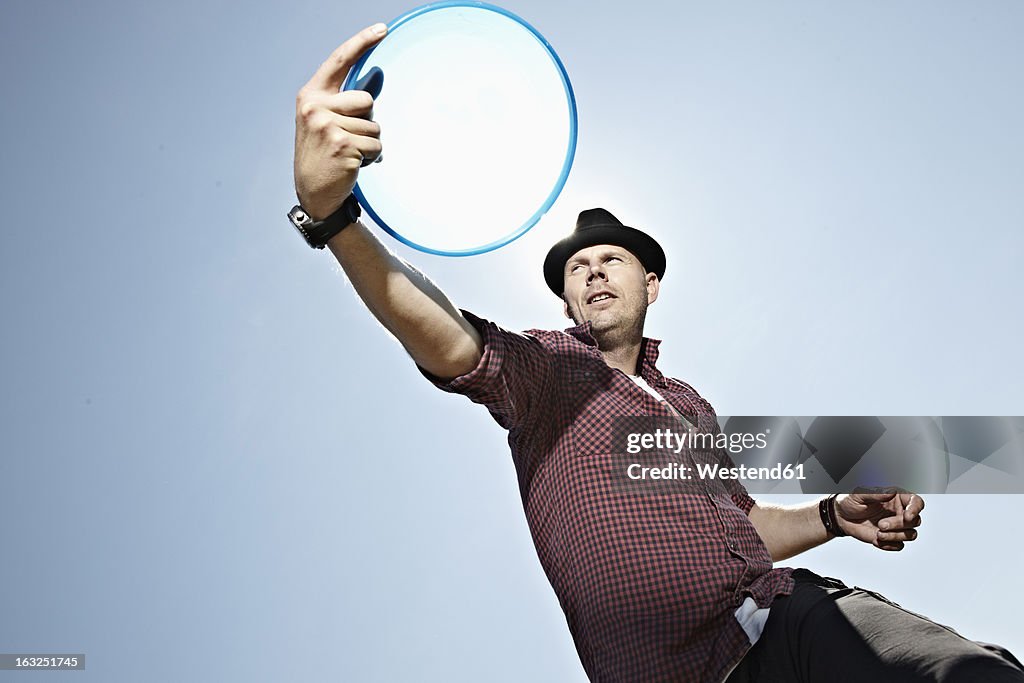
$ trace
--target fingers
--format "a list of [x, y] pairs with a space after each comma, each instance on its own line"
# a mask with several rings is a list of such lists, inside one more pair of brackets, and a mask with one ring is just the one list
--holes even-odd
[[359, 151], [363, 158], [363, 166], [373, 162], [381, 156], [382, 150], [382, 146], [380, 140], [375, 138], [363, 136], [352, 136], [355, 148]]
[[916, 516], [909, 522], [906, 521], [905, 513], [901, 513], [896, 515], [886, 518], [878, 522], [878, 528], [883, 531], [898, 531], [919, 526], [923, 521], [920, 516]]
[[875, 545], [883, 550], [894, 551], [902, 550], [906, 542], [917, 540], [918, 532], [914, 527], [919, 526], [922, 522], [919, 512], [923, 507], [923, 500], [911, 493], [905, 507], [904, 507], [901, 499], [897, 506], [897, 514], [880, 521], [878, 525], [879, 529], [876, 535]]
[[340, 45], [322, 64], [307, 83], [307, 87], [320, 90], [337, 91], [340, 87], [349, 71], [365, 52], [377, 44], [387, 34], [387, 26], [382, 23], [378, 23], [364, 29]]
[[904, 527], [917, 526], [921, 523], [920, 513], [924, 508], [924, 500], [915, 494], [911, 494], [904, 510]]
[[348, 90], [329, 95], [323, 95], [313, 98], [318, 105], [342, 115], [368, 119], [372, 119], [374, 100], [370, 94], [361, 90]]
[[339, 92], [332, 95], [326, 95], [320, 92], [304, 89], [299, 92], [296, 102], [296, 114], [298, 119], [308, 125], [319, 112], [331, 112], [344, 116], [358, 117], [368, 120], [372, 119], [374, 99], [366, 92], [356, 90]]
[[880, 549], [888, 551], [901, 551], [904, 547], [904, 543], [900, 542], [895, 542], [893, 543], [887, 543], [885, 544], [879, 543], [878, 546]]
[[[321, 138], [327, 142], [334, 156], [354, 156], [353, 152], [358, 151], [363, 160], [367, 159], [371, 162], [379, 157], [381, 152], [380, 133], [380, 125], [358, 115], [368, 111], [366, 98], [372, 108], [372, 99], [365, 93], [353, 91], [344, 93], [337, 93], [339, 97], [327, 98], [310, 94], [300, 98], [297, 115], [299, 127], [303, 134]], [[347, 112], [355, 115], [345, 115], [339, 112]]]
[[[920, 514], [924, 507], [924, 502], [921, 497], [906, 490], [893, 488], [887, 491], [875, 491], [857, 490], [849, 497], [863, 505], [877, 522], [877, 528], [873, 542], [868, 535], [865, 539], [884, 551], [901, 551], [907, 543], [917, 539], [918, 533], [915, 527], [920, 526], [922, 522]], [[876, 514], [889, 515], [879, 520]]]
[[914, 529], [908, 529], [892, 532], [878, 532], [876, 539], [880, 544], [886, 543], [905, 542], [916, 540], [918, 536], [918, 532]]
[[881, 520], [878, 525], [881, 530], [894, 530], [905, 529], [919, 526], [922, 522], [920, 514], [924, 507], [924, 500], [915, 494], [904, 494], [894, 499], [890, 510], [894, 513], [891, 517]]
[[381, 133], [380, 125], [373, 121], [361, 117], [344, 115], [319, 106], [301, 107], [299, 117], [303, 130], [314, 132], [320, 132], [335, 127], [356, 135], [379, 138]]
[[380, 125], [373, 121], [359, 117], [343, 116], [339, 115], [334, 117], [333, 121], [345, 130], [355, 135], [371, 137], [380, 139], [381, 132]]
[[365, 166], [380, 159], [382, 151], [382, 144], [380, 140], [380, 127], [375, 122], [360, 118], [335, 115], [334, 120], [335, 127], [347, 134], [348, 142], [354, 150], [359, 152], [362, 158], [361, 166]]
[[874, 544], [882, 550], [893, 551], [899, 551], [904, 548], [905, 542], [909, 542], [915, 540], [919, 533], [914, 529], [902, 529], [888, 532], [878, 530]]
[[381, 155], [382, 147], [380, 140], [372, 137], [354, 135], [350, 133], [342, 133], [331, 137], [337, 156], [343, 156], [360, 157], [361, 166], [371, 163]]
[[308, 127], [309, 135], [319, 140], [316, 144], [322, 147], [328, 156], [339, 157], [358, 158], [361, 163], [367, 160], [372, 163], [382, 154], [382, 144], [379, 138], [380, 131], [373, 122], [357, 118], [344, 117], [333, 113], [321, 114], [313, 124]]

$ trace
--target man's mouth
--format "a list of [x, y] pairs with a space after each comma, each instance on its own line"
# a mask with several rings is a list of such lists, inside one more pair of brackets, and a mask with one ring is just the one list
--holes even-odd
[[602, 301], [610, 300], [616, 298], [614, 295], [609, 292], [597, 292], [587, 297], [586, 303], [589, 305], [598, 303]]

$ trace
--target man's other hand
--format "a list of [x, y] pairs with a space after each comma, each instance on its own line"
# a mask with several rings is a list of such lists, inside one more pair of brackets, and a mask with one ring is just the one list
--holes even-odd
[[849, 535], [884, 550], [897, 551], [902, 550], [905, 543], [916, 539], [918, 535], [916, 528], [922, 523], [921, 512], [926, 504], [919, 495], [901, 490], [893, 489], [882, 492], [856, 492], [836, 498], [836, 514], [839, 525]]

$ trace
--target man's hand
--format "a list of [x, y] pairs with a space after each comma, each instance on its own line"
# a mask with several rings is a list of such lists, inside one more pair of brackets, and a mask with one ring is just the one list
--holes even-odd
[[294, 165], [295, 187], [299, 202], [314, 220], [321, 220], [333, 213], [352, 192], [361, 166], [371, 163], [381, 155], [380, 126], [372, 120], [373, 97], [361, 90], [338, 91], [350, 69], [366, 51], [378, 43], [386, 34], [386, 24], [376, 24], [361, 31], [339, 46], [300, 90], [296, 99], [296, 131]]
[[916, 540], [918, 533], [915, 528], [922, 523], [920, 514], [926, 504], [919, 495], [900, 490], [892, 490], [878, 493], [858, 492], [836, 498], [836, 514], [839, 525], [849, 535], [884, 550], [898, 551], [903, 549], [905, 542]]

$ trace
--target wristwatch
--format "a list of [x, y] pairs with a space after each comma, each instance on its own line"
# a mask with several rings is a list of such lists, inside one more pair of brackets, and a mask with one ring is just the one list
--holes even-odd
[[312, 248], [323, 249], [329, 240], [358, 219], [361, 215], [361, 208], [354, 194], [350, 194], [337, 210], [322, 221], [313, 221], [309, 214], [299, 205], [294, 206], [288, 214], [289, 220]]

